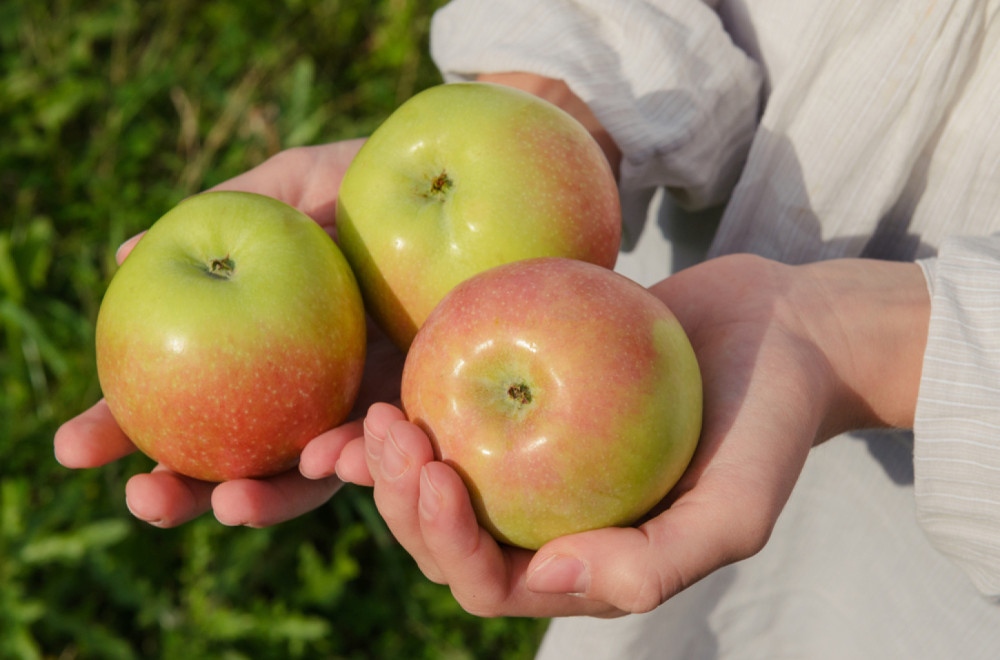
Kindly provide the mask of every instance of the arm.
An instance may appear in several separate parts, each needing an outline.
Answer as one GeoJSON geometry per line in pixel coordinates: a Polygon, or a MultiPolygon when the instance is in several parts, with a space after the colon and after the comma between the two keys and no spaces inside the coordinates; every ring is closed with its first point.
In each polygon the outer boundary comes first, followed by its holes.
{"type": "MultiPolygon", "coordinates": [[[[1000,526],[997,522],[1000,500],[996,476],[1000,471],[1000,455],[996,438],[1000,423],[996,383],[1000,368],[1000,337],[995,330],[1000,319],[994,309],[1000,272],[1000,237],[953,239],[945,242],[937,259],[922,263],[934,294],[934,315],[925,361],[908,363],[905,394],[893,403],[893,391],[875,393],[877,382],[900,367],[887,363],[856,384],[858,392],[871,392],[874,417],[891,426],[914,427],[917,518],[933,544],[966,572],[980,591],[995,598],[1000,592],[1000,526]],[[913,412],[918,386],[921,394],[915,423],[913,412]]],[[[629,128],[643,125],[639,122],[622,126],[616,121],[625,116],[637,116],[644,110],[632,97],[610,98],[599,86],[600,76],[591,78],[583,71],[601,59],[597,54],[591,60],[576,53],[569,48],[545,52],[534,68],[571,81],[568,88],[593,105],[592,118],[608,123],[605,132],[625,154],[625,162],[642,160],[643,145],[631,142],[629,128]]],[[[489,66],[486,60],[448,45],[447,34],[438,59],[450,76],[459,76],[476,65],[489,66]]],[[[514,39],[501,36],[485,43],[508,67],[518,67],[523,52],[508,52],[507,44],[530,42],[530,34],[514,39]]],[[[701,14],[706,8],[697,3],[657,2],[665,12],[684,5],[681,15],[701,14]]],[[[878,357],[893,354],[884,343],[870,345],[870,355],[856,358],[862,363],[879,364],[878,357]]],[[[671,186],[672,162],[653,158],[665,184],[671,186]]],[[[832,428],[849,428],[871,416],[855,412],[859,419],[830,422],[832,428]]],[[[473,20],[480,14],[471,8],[461,8],[461,18],[473,20]]],[[[853,317],[866,325],[870,317],[858,313],[853,317]]],[[[509,17],[496,21],[515,20],[517,13],[507,12],[509,17]]],[[[657,144],[655,135],[646,135],[649,144],[657,144]]],[[[698,197],[682,190],[681,199],[698,197]]],[[[588,26],[578,27],[573,32],[583,34],[588,26]]],[[[562,12],[553,8],[551,15],[558,18],[562,12]]],[[[544,27],[532,28],[544,35],[544,27]]],[[[630,185],[627,170],[624,186],[630,185]]],[[[865,402],[866,393],[856,397],[865,402]]],[[[841,406],[845,413],[853,407],[841,406]]],[[[641,29],[627,34],[641,34],[641,29]]]]}

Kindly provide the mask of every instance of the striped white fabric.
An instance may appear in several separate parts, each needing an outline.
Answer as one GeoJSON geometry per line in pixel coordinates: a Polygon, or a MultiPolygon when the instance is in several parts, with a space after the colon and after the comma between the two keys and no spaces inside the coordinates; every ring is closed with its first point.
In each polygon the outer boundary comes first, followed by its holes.
{"type": "MultiPolygon", "coordinates": [[[[838,438],[815,450],[770,544],[761,555],[725,571],[649,615],[616,622],[558,623],[547,638],[542,657],[616,657],[995,658],[1000,646],[1000,387],[1000,0],[721,0],[713,3],[694,0],[455,0],[434,18],[431,53],[449,81],[485,72],[528,71],[562,79],[592,108],[623,149],[622,191],[666,187],[686,206],[701,207],[728,199],[710,255],[748,251],[792,263],[857,256],[922,262],[933,294],[931,326],[913,436],[838,438]],[[802,539],[803,521],[820,513],[830,520],[814,530],[823,540],[802,539]],[[794,593],[815,599],[790,612],[778,600],[794,593]],[[715,653],[667,652],[684,645],[714,644],[715,653]],[[782,579],[794,562],[806,564],[793,585],[782,579]],[[762,596],[761,574],[773,568],[766,581],[773,597],[762,596]],[[837,622],[830,631],[814,620],[818,617],[837,622]],[[853,492],[830,492],[849,480],[853,492]]],[[[671,251],[670,237],[662,237],[664,255],[671,251]]]]}
{"type": "Polygon", "coordinates": [[[460,2],[452,3],[435,17],[432,53],[450,80],[503,71],[528,71],[567,81],[574,92],[592,108],[623,150],[622,184],[625,189],[658,186],[671,187],[696,207],[719,202],[729,195],[753,134],[759,103],[760,73],[756,64],[730,41],[717,14],[701,2],[679,2],[674,16],[665,12],[662,3],[552,0],[544,2],[460,2]]]}
{"type": "Polygon", "coordinates": [[[937,259],[924,263],[932,289],[932,315],[915,424],[915,487],[918,516],[938,548],[962,566],[983,593],[1000,594],[1000,405],[1000,245],[995,238],[951,238],[942,244],[937,259]]]}

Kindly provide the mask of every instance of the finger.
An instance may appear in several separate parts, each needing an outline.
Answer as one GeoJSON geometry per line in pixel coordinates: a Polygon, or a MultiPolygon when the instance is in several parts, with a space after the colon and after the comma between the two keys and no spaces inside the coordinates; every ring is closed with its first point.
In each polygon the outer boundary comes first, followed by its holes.
{"type": "Polygon", "coordinates": [[[543,617],[578,615],[609,615],[618,613],[604,603],[563,593],[559,594],[533,593],[526,588],[526,575],[534,553],[526,550],[499,545],[478,523],[466,488],[458,474],[443,462],[432,462],[425,465],[421,472],[419,511],[422,535],[428,554],[440,568],[442,582],[449,584],[454,596],[464,609],[478,616],[520,616],[543,617]]]}
{"type": "Polygon", "coordinates": [[[351,441],[363,437],[363,420],[355,420],[325,432],[309,442],[303,450],[300,457],[299,470],[300,474],[309,479],[323,479],[334,475],[336,466],[343,450],[351,441]]]}
{"type": "MultiPolygon", "coordinates": [[[[492,616],[503,610],[513,589],[509,581],[510,573],[502,550],[485,529],[479,526],[466,487],[456,472],[445,463],[432,462],[423,466],[420,472],[418,507],[420,530],[428,555],[434,557],[434,563],[441,568],[441,579],[451,586],[453,594],[468,612],[482,616],[492,616]]],[[[522,555],[520,551],[510,550],[514,556],[522,555]]]]}
{"type": "Polygon", "coordinates": [[[421,467],[433,459],[433,453],[427,436],[416,426],[406,421],[397,421],[386,430],[378,458],[373,463],[377,468],[372,474],[374,478],[374,500],[379,511],[393,535],[414,559],[424,574],[430,579],[437,582],[441,582],[441,572],[424,544],[418,513],[421,467]]]}
{"type": "Polygon", "coordinates": [[[366,451],[364,438],[359,438],[352,441],[345,446],[336,465],[335,472],[340,479],[348,483],[369,487],[374,486],[374,480],[368,468],[366,451]]]}
{"type": "Polygon", "coordinates": [[[127,482],[125,491],[127,506],[134,516],[155,526],[167,528],[180,525],[201,515],[210,508],[212,490],[215,484],[185,477],[164,468],[158,467],[153,472],[135,475],[127,482]]]}
{"type": "Polygon", "coordinates": [[[676,548],[659,549],[659,556],[655,556],[652,541],[643,530],[632,528],[606,528],[559,539],[542,548],[537,554],[527,572],[527,588],[537,593],[552,594],[575,594],[608,603],[626,612],[649,612],[685,586],[686,581],[681,568],[676,565],[676,548]]]}
{"type": "Polygon", "coordinates": [[[120,266],[145,234],[145,232],[142,232],[130,238],[120,245],[115,254],[116,261],[120,266]]]}
{"type": "Polygon", "coordinates": [[[297,470],[291,470],[276,476],[264,479],[239,479],[219,484],[212,493],[211,504],[217,518],[223,525],[234,526],[265,527],[289,520],[313,510],[327,502],[342,486],[343,482],[334,476],[316,480],[304,478],[297,470]]]}
{"type": "Polygon", "coordinates": [[[121,458],[135,451],[136,447],[128,438],[115,421],[104,399],[101,399],[91,408],[61,425],[54,437],[54,451],[56,460],[67,468],[84,468],[100,466],[121,458]]]}
{"type": "Polygon", "coordinates": [[[374,476],[379,472],[379,462],[385,437],[390,426],[397,422],[406,419],[403,411],[396,407],[386,403],[377,403],[370,406],[364,421],[364,430],[366,457],[369,473],[374,476]]]}

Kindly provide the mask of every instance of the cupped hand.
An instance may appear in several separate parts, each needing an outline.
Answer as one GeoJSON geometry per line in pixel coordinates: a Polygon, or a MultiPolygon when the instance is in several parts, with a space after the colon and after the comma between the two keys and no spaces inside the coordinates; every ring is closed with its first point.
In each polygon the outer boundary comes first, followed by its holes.
{"type": "Polygon", "coordinates": [[[712,260],[674,275],[651,289],[676,313],[692,342],[702,369],[705,405],[702,437],[692,464],[668,498],[645,522],[633,528],[608,528],[558,538],[534,553],[497,544],[476,521],[467,491],[456,471],[435,459],[427,436],[394,406],[376,404],[366,416],[364,450],[344,452],[342,462],[364,460],[374,481],[375,502],[393,533],[431,580],[449,585],[459,603],[472,614],[551,617],[569,615],[614,616],[630,612],[647,612],[718,568],[753,555],[764,546],[813,445],[841,431],[860,426],[902,424],[912,412],[920,359],[926,290],[917,268],[911,264],[882,265],[856,260],[796,267],[743,255],[712,260]],[[903,337],[859,348],[854,333],[875,335],[871,323],[855,316],[867,303],[904,319],[903,337]],[[890,396],[869,389],[885,375],[886,360],[894,362],[900,380],[886,383],[890,396]],[[904,290],[909,300],[890,299],[904,290]]]}
{"type": "MultiPolygon", "coordinates": [[[[303,452],[302,473],[297,469],[266,479],[240,479],[218,484],[194,480],[158,466],[149,473],[134,475],[125,486],[128,508],[139,518],[161,527],[177,526],[211,509],[222,523],[232,525],[265,526],[296,517],[326,502],[343,484],[332,471],[342,448],[363,432],[359,414],[352,414],[350,421],[315,438],[303,452]]],[[[342,176],[364,140],[354,140],[312,147],[295,148],[283,151],[253,169],[212,189],[255,192],[275,197],[305,212],[335,238],[336,198],[342,176]]],[[[55,435],[54,446],[57,461],[70,468],[98,467],[126,456],[136,449],[113,419],[103,399],[82,414],[64,423],[55,435]]],[[[370,323],[368,357],[356,411],[364,411],[374,400],[396,399],[403,356],[370,323]]],[[[123,243],[116,256],[120,264],[140,239],[141,234],[123,243]]]]}

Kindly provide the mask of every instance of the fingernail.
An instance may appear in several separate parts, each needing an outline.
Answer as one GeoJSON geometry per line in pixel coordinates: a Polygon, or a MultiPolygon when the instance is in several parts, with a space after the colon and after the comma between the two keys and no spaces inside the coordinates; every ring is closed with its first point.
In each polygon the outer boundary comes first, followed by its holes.
{"type": "MultiPolygon", "coordinates": [[[[300,474],[305,478],[311,480],[317,480],[325,478],[330,475],[319,472],[313,472],[310,467],[304,467],[300,465],[299,470],[300,474]]],[[[333,471],[336,472],[336,466],[333,471]]]]}
{"type": "Polygon", "coordinates": [[[135,242],[136,242],[135,237],[133,237],[120,244],[116,250],[115,255],[116,262],[120,264],[124,261],[123,253],[127,248],[130,249],[134,246],[135,242]]]}
{"type": "Polygon", "coordinates": [[[313,469],[314,467],[311,462],[302,460],[300,459],[298,468],[300,475],[309,480],[317,480],[329,476],[329,474],[323,474],[322,471],[313,469]]]}
{"type": "Polygon", "coordinates": [[[391,433],[389,433],[381,453],[382,454],[380,464],[383,472],[389,479],[398,479],[410,466],[410,460],[402,451],[396,442],[391,433]]]}
{"type": "Polygon", "coordinates": [[[590,579],[588,570],[582,561],[574,557],[555,554],[542,561],[532,572],[527,579],[526,585],[529,590],[541,593],[561,593],[575,595],[584,595],[589,588],[590,579]]]}
{"type": "Polygon", "coordinates": [[[148,519],[144,518],[136,513],[126,497],[125,503],[128,510],[131,515],[136,518],[153,526],[159,527],[163,527],[163,521],[160,519],[148,519]]]}
{"type": "Polygon", "coordinates": [[[425,466],[421,471],[421,484],[418,504],[421,515],[426,519],[430,520],[436,517],[442,506],[442,495],[439,489],[436,487],[431,478],[428,470],[425,466]]]}

